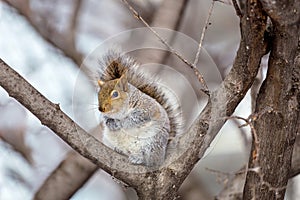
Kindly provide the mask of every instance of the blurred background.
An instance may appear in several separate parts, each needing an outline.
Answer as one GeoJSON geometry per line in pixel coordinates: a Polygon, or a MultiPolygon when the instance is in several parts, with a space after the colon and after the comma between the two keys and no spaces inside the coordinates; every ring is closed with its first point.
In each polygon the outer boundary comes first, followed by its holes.
{"type": "MultiPolygon", "coordinates": [[[[92,118],[97,118],[95,97],[96,91],[92,85],[87,86],[81,82],[81,77],[88,77],[87,71],[81,70],[84,62],[85,67],[95,67],[99,55],[97,51],[116,45],[136,58],[149,72],[159,76],[163,83],[172,90],[182,105],[183,114],[188,126],[202,109],[206,102],[205,95],[200,91],[201,86],[192,71],[175,56],[169,53],[165,47],[151,46],[155,42],[162,43],[147,29],[135,29],[146,26],[138,20],[121,0],[63,0],[1,0],[0,5],[0,58],[12,67],[53,103],[59,103],[62,110],[89,131],[93,128],[97,120],[92,124],[84,124],[93,120],[84,115],[92,111],[92,118]],[[161,64],[168,67],[146,67],[150,64],[161,64]]],[[[41,125],[40,121],[15,100],[9,97],[5,90],[0,87],[0,200],[32,199],[46,179],[68,155],[71,149],[47,127],[41,125]]],[[[248,160],[251,139],[248,127],[238,128],[243,122],[230,119],[221,130],[204,157],[196,166],[181,188],[180,193],[182,199],[229,199],[226,189],[233,183],[237,172],[242,171],[248,160]]],[[[167,29],[156,29],[182,55],[192,63],[197,50],[197,45],[212,3],[208,0],[182,0],[178,1],[166,0],[130,0],[129,2],[150,25],[167,29]],[[176,30],[176,33],[167,30],[176,30]]],[[[198,66],[211,90],[216,89],[231,68],[239,43],[239,21],[229,0],[222,2],[215,2],[204,39],[198,66]]],[[[123,186],[100,169],[69,199],[98,199],[102,200],[115,199],[136,199],[132,190],[123,186]]],[[[248,93],[236,110],[235,115],[247,118],[251,112],[251,97],[248,93]]],[[[290,180],[286,198],[291,200],[300,198],[299,177],[290,180]]],[[[239,184],[237,188],[230,194],[239,196],[243,185],[239,184]]],[[[239,183],[243,179],[242,175],[237,179],[239,183]]],[[[264,74],[262,69],[260,80],[264,74]]]]}

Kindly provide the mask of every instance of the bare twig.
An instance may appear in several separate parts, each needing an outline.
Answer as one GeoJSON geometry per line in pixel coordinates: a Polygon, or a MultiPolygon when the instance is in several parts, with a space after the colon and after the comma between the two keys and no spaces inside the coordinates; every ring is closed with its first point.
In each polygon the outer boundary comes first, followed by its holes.
{"type": "Polygon", "coordinates": [[[89,159],[103,169],[136,189],[140,199],[173,199],[181,184],[197,162],[203,155],[205,151],[211,142],[225,122],[225,120],[214,121],[209,119],[216,116],[211,114],[217,114],[221,117],[230,116],[233,112],[238,104],[244,97],[251,85],[257,73],[261,57],[265,54],[266,48],[265,43],[262,43],[264,36],[265,25],[264,14],[260,8],[254,7],[252,15],[249,15],[250,20],[247,20],[244,16],[241,22],[241,30],[242,38],[235,62],[231,71],[225,78],[218,90],[212,92],[210,100],[208,104],[194,122],[187,132],[178,139],[178,150],[183,149],[183,153],[173,157],[171,156],[167,158],[166,164],[159,169],[150,173],[145,167],[130,165],[125,157],[107,148],[94,138],[90,136],[83,130],[79,128],[80,134],[78,134],[73,121],[60,111],[59,106],[50,102],[39,93],[14,71],[7,66],[4,62],[0,61],[0,85],[4,87],[10,95],[19,101],[39,118],[43,123],[53,130],[75,150],[89,159]],[[250,49],[246,47],[249,41],[253,44],[250,49]],[[130,170],[134,173],[126,173],[123,169],[130,170]],[[260,18],[258,21],[253,20],[260,18]]]}
{"type": "MultiPolygon", "coordinates": [[[[161,4],[155,13],[152,21],[150,25],[153,27],[161,27],[173,30],[178,30],[182,21],[183,21],[184,17],[183,17],[186,9],[189,2],[189,0],[176,0],[178,1],[170,0],[163,0],[161,4]]],[[[163,51],[150,51],[145,54],[142,51],[137,57],[141,60],[145,59],[150,58],[152,63],[159,63],[164,64],[170,55],[169,52],[163,51]]],[[[171,47],[176,37],[176,33],[174,33],[169,37],[171,38],[166,37],[169,41],[171,47]]],[[[160,73],[158,71],[163,69],[160,68],[156,73],[160,73]]],[[[133,5],[131,0],[130,3],[133,5]]]]}
{"type": "Polygon", "coordinates": [[[239,135],[241,135],[245,149],[248,149],[249,145],[251,145],[249,139],[248,139],[246,130],[241,128],[240,127],[239,119],[233,118],[232,121],[236,127],[239,127],[239,131],[240,131],[239,135]]]}
{"type": "Polygon", "coordinates": [[[66,36],[70,36],[65,38],[69,38],[70,42],[70,46],[74,49],[76,48],[76,30],[78,22],[78,20],[80,16],[80,9],[82,5],[83,1],[81,0],[77,0],[75,3],[74,9],[71,17],[69,29],[66,33],[66,36]]]}
{"type": "MultiPolygon", "coordinates": [[[[216,198],[217,199],[224,200],[222,199],[238,200],[242,199],[242,195],[243,189],[242,187],[245,180],[247,169],[244,167],[238,171],[233,179],[230,179],[226,186],[216,198]],[[243,173],[240,172],[245,172],[243,173]]],[[[297,136],[293,152],[292,166],[289,174],[289,178],[293,178],[294,177],[300,173],[300,158],[299,154],[300,150],[300,135],[297,136]]],[[[264,184],[272,190],[274,191],[278,191],[278,192],[283,189],[285,189],[285,187],[279,188],[277,188],[273,186],[269,183],[265,181],[260,169],[258,168],[250,168],[252,169],[248,169],[248,171],[252,171],[256,173],[257,173],[260,178],[260,182],[264,184]]]]}
{"type": "Polygon", "coordinates": [[[209,95],[209,90],[207,85],[203,77],[203,76],[197,68],[196,66],[191,63],[179,54],[173,47],[169,45],[167,41],[158,34],[143,18],[128,2],[127,0],[122,0],[132,13],[133,13],[134,17],[141,21],[160,41],[175,55],[183,62],[191,68],[194,72],[200,83],[203,85],[204,89],[202,90],[205,94],[209,95]]]}
{"type": "Polygon", "coordinates": [[[208,13],[207,18],[206,18],[204,26],[202,30],[199,42],[197,51],[194,61],[193,65],[196,66],[198,63],[200,54],[202,47],[202,45],[206,31],[208,27],[210,18],[211,17],[215,2],[215,0],[212,0],[208,13]]]}
{"type": "Polygon", "coordinates": [[[47,26],[47,24],[37,21],[37,17],[31,13],[30,6],[21,4],[20,5],[18,1],[6,0],[3,1],[14,8],[22,15],[23,15],[30,24],[45,40],[58,49],[62,51],[62,53],[66,55],[67,57],[71,58],[78,67],[82,64],[83,59],[83,55],[75,49],[74,49],[72,44],[68,42],[70,41],[65,39],[63,35],[61,34],[51,26],[47,26]]]}
{"type": "Polygon", "coordinates": [[[251,132],[253,140],[255,151],[253,151],[253,154],[256,154],[251,156],[254,158],[254,162],[258,160],[260,154],[258,153],[260,152],[259,147],[259,141],[256,130],[255,130],[254,126],[254,122],[260,118],[261,116],[267,112],[271,112],[273,108],[267,107],[266,108],[262,110],[258,113],[252,113],[248,118],[244,118],[239,116],[231,116],[226,118],[229,119],[237,119],[242,120],[246,123],[244,124],[242,124],[239,128],[249,125],[251,132]]]}

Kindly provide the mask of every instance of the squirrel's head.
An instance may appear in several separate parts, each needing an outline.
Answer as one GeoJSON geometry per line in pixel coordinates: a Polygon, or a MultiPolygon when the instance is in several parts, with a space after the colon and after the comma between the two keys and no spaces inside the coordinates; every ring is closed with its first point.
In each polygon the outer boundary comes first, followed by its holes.
{"type": "Polygon", "coordinates": [[[120,78],[104,82],[105,81],[99,80],[98,79],[98,84],[100,88],[100,90],[98,94],[98,102],[99,106],[98,108],[101,113],[108,116],[112,117],[116,117],[119,115],[123,115],[123,114],[127,109],[128,111],[128,91],[129,89],[127,77],[127,73],[124,73],[120,78]]]}

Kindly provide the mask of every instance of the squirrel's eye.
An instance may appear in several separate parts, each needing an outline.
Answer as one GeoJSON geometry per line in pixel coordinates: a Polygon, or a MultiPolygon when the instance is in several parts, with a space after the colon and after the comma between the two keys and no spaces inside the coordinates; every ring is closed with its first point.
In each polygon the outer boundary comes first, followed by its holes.
{"type": "Polygon", "coordinates": [[[114,89],[111,93],[111,97],[114,98],[118,98],[119,96],[119,92],[115,90],[114,89]]]}

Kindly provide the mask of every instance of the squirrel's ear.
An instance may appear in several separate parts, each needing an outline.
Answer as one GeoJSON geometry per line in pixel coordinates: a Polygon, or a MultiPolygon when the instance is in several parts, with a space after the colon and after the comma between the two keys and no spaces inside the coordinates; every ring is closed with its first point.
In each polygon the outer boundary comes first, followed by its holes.
{"type": "Polygon", "coordinates": [[[116,86],[120,88],[124,91],[126,91],[124,92],[128,91],[128,84],[127,75],[127,71],[124,72],[124,73],[119,79],[116,86]]]}
{"type": "Polygon", "coordinates": [[[105,82],[101,80],[96,81],[98,82],[98,86],[101,87],[105,84],[105,82]]]}

